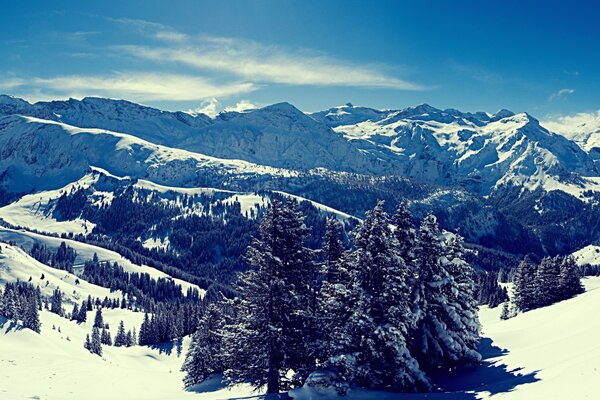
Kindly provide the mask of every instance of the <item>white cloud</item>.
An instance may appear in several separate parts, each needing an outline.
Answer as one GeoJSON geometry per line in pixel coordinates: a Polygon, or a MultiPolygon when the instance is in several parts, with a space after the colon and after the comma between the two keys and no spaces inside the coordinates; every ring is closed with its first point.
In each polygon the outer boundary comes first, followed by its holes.
{"type": "Polygon", "coordinates": [[[600,129],[600,110],[588,113],[579,113],[568,116],[562,116],[554,118],[550,118],[542,122],[542,125],[552,132],[560,133],[567,136],[580,133],[588,133],[600,129]]]}
{"type": "Polygon", "coordinates": [[[26,82],[25,80],[18,78],[9,78],[0,81],[0,89],[5,90],[12,90],[21,86],[26,82]]]}
{"type": "Polygon", "coordinates": [[[273,83],[291,85],[339,86],[346,86],[395,89],[400,90],[426,90],[424,86],[393,76],[387,72],[385,66],[357,64],[305,49],[292,50],[245,40],[217,37],[201,37],[188,40],[179,46],[162,47],[130,45],[115,47],[125,54],[160,63],[174,63],[202,70],[224,73],[258,83],[273,83]]]}
{"type": "Polygon", "coordinates": [[[185,112],[193,115],[198,114],[203,114],[207,115],[212,118],[213,118],[217,115],[219,111],[220,103],[215,97],[205,101],[198,107],[194,109],[191,109],[185,112]]]}
{"type": "Polygon", "coordinates": [[[570,88],[565,88],[561,89],[551,95],[550,94],[549,100],[553,100],[559,98],[575,93],[575,90],[570,88]]]}
{"type": "Polygon", "coordinates": [[[234,105],[225,107],[224,111],[231,112],[243,112],[251,110],[258,108],[258,106],[252,103],[248,100],[243,99],[234,105]]]}
{"type": "Polygon", "coordinates": [[[244,82],[229,83],[220,85],[200,77],[186,75],[159,73],[118,72],[108,75],[70,75],[47,78],[35,78],[20,81],[20,84],[12,87],[23,92],[32,92],[37,93],[37,100],[54,98],[58,96],[79,98],[87,96],[97,96],[128,99],[136,101],[191,101],[209,99],[213,97],[225,97],[247,93],[256,89],[255,84],[244,82]]]}

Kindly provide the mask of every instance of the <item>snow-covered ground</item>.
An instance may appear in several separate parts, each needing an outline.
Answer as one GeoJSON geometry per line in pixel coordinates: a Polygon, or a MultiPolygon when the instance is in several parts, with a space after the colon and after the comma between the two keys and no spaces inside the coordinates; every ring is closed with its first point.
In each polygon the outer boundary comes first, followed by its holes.
{"type": "MultiPolygon", "coordinates": [[[[486,359],[481,367],[461,372],[442,384],[448,392],[415,395],[383,393],[354,390],[350,392],[348,399],[456,399],[465,400],[489,398],[514,400],[595,399],[600,391],[600,344],[597,340],[597,333],[600,329],[600,318],[594,318],[600,306],[600,278],[586,278],[586,292],[578,297],[544,308],[528,312],[505,321],[499,319],[500,307],[494,309],[482,308],[479,314],[483,325],[482,351],[486,359]]],[[[187,338],[180,343],[154,347],[117,348],[106,346],[102,357],[89,354],[82,346],[86,334],[91,331],[92,314],[88,315],[88,323],[78,324],[46,311],[41,311],[42,332],[40,336],[0,317],[0,398],[13,399],[146,399],[196,399],[201,400],[243,398],[252,398],[258,395],[245,385],[228,390],[216,378],[187,392],[182,388],[180,367],[188,344],[187,338]]],[[[29,274],[31,268],[43,269],[52,281],[63,281],[64,271],[55,271],[32,260],[19,249],[3,244],[0,275],[6,276],[7,265],[13,271],[11,277],[29,274]]],[[[143,314],[125,310],[104,310],[104,320],[110,324],[113,336],[119,321],[123,320],[127,329],[139,328],[143,314]]],[[[101,296],[105,289],[82,282],[77,289],[101,296]]],[[[294,396],[303,399],[301,391],[294,396]]]]}
{"type": "Polygon", "coordinates": [[[600,264],[600,246],[594,245],[589,245],[571,254],[579,266],[580,265],[589,264],[596,265],[600,264]]]}
{"type": "Polygon", "coordinates": [[[202,296],[205,290],[195,285],[183,280],[171,277],[167,274],[152,267],[144,265],[140,266],[133,263],[128,259],[113,251],[89,244],[79,242],[74,240],[58,238],[21,230],[17,230],[0,227],[0,240],[6,242],[14,241],[21,247],[29,248],[36,242],[45,244],[48,248],[55,249],[63,242],[75,249],[77,256],[75,262],[75,268],[80,267],[87,261],[92,259],[96,253],[99,260],[104,261],[117,262],[126,271],[130,272],[147,273],[152,277],[156,279],[163,277],[173,279],[176,283],[181,285],[184,294],[189,287],[198,289],[202,296]]]}

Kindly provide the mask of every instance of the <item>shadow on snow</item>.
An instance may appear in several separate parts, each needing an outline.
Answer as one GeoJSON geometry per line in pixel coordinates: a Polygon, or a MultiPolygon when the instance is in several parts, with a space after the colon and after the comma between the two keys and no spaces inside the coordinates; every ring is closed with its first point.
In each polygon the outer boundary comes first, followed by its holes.
{"type": "MultiPolygon", "coordinates": [[[[352,389],[346,397],[340,397],[340,399],[359,400],[390,400],[395,399],[418,400],[426,399],[443,400],[478,400],[478,393],[488,392],[492,395],[513,391],[517,386],[540,381],[536,376],[537,371],[526,374],[521,373],[522,368],[509,370],[507,366],[499,363],[493,359],[508,353],[508,350],[494,346],[492,340],[488,338],[482,338],[479,345],[479,350],[483,358],[482,364],[476,366],[462,368],[451,373],[432,377],[432,381],[439,387],[440,391],[429,393],[411,394],[405,393],[377,392],[359,389],[352,389]]],[[[190,387],[187,391],[197,393],[208,393],[226,389],[226,385],[223,381],[222,375],[215,375],[201,384],[190,387]]],[[[290,399],[286,394],[274,395],[255,395],[235,397],[234,393],[230,400],[249,400],[254,399],[269,400],[290,399]]]]}
{"type": "Polygon", "coordinates": [[[488,392],[492,395],[513,391],[517,386],[540,381],[536,376],[538,370],[527,374],[521,373],[522,367],[509,370],[507,365],[498,363],[494,359],[508,353],[508,350],[494,346],[492,340],[488,338],[482,338],[479,344],[479,350],[483,359],[482,363],[477,366],[461,368],[450,374],[431,378],[434,382],[443,392],[406,396],[406,398],[426,398],[450,400],[474,400],[478,398],[476,393],[488,392]]]}

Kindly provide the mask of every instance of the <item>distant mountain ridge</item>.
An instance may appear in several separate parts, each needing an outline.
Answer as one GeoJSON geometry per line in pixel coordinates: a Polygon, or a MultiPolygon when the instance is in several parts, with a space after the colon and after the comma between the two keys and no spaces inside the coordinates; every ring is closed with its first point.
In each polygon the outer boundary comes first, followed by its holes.
{"type": "Polygon", "coordinates": [[[245,112],[224,112],[213,118],[200,114],[164,111],[126,101],[97,98],[31,103],[9,96],[0,96],[0,203],[7,204],[25,193],[58,189],[83,177],[91,167],[99,167],[115,175],[147,180],[166,186],[193,187],[212,187],[242,191],[278,190],[311,199],[358,217],[379,197],[395,202],[406,198],[419,216],[431,209],[440,215],[443,228],[461,230],[469,241],[516,253],[531,251],[553,253],[571,251],[600,239],[598,200],[594,193],[600,191],[600,174],[592,156],[573,141],[547,130],[532,115],[502,110],[494,114],[462,112],[454,109],[441,110],[425,104],[398,110],[379,110],[348,104],[312,114],[305,114],[289,103],[280,103],[245,112]]]}

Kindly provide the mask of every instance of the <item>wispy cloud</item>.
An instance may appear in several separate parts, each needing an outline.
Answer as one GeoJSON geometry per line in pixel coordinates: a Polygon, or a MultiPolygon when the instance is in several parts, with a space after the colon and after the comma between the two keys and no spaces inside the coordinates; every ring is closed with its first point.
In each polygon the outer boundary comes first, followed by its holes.
{"type": "Polygon", "coordinates": [[[549,100],[551,101],[556,99],[570,95],[576,92],[575,91],[575,90],[571,88],[563,88],[554,93],[549,96],[549,100]]]}
{"type": "Polygon", "coordinates": [[[216,84],[206,79],[194,76],[174,74],[129,72],[117,72],[107,75],[69,75],[46,78],[38,77],[26,80],[18,80],[14,82],[0,82],[0,87],[7,87],[11,85],[10,89],[27,97],[26,93],[35,93],[36,98],[31,100],[43,100],[45,96],[49,98],[62,97],[72,97],[79,98],[87,96],[98,96],[129,99],[137,101],[194,101],[208,99],[214,97],[225,97],[247,93],[257,89],[255,84],[243,82],[236,83],[216,84]]]}
{"type": "Polygon", "coordinates": [[[141,19],[121,18],[106,18],[107,20],[133,30],[140,34],[164,41],[169,42],[181,42],[186,41],[189,37],[185,34],[177,31],[172,27],[162,24],[141,19]]]}
{"type": "Polygon", "coordinates": [[[162,47],[129,45],[115,47],[125,54],[160,63],[175,63],[199,70],[224,73],[258,83],[271,83],[291,85],[339,86],[382,88],[401,90],[426,90],[423,85],[393,76],[386,72],[385,67],[374,65],[358,65],[323,54],[304,49],[291,50],[250,41],[230,38],[201,37],[189,40],[180,46],[162,47]]]}

